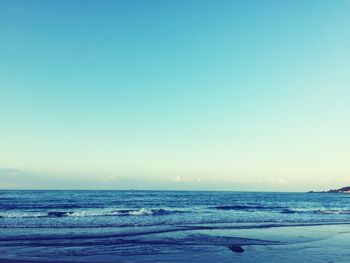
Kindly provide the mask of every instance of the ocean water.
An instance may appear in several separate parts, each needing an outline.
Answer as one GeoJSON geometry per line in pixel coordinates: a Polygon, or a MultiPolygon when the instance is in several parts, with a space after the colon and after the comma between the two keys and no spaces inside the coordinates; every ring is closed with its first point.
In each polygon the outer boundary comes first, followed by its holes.
{"type": "MultiPolygon", "coordinates": [[[[210,246],[225,246],[250,244],[254,245],[269,244],[268,240],[249,239],[211,234],[210,230],[251,229],[305,225],[319,225],[346,224],[350,223],[350,195],[344,194],[308,193],[219,192],[180,191],[0,191],[0,258],[48,260],[52,259],[59,260],[97,262],[121,262],[125,259],[138,262],[141,257],[155,263],[160,255],[177,255],[180,250],[184,253],[198,253],[210,250],[210,246]]],[[[176,263],[176,258],[170,257],[176,263]]]]}

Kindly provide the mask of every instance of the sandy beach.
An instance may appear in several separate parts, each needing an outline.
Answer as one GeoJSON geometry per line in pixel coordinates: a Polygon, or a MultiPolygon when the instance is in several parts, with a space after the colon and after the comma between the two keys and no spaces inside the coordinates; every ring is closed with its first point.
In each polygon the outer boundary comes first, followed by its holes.
{"type": "Polygon", "coordinates": [[[135,247],[135,254],[122,255],[117,251],[113,254],[113,249],[104,255],[92,255],[84,257],[78,257],[74,260],[64,261],[66,260],[59,261],[48,258],[2,258],[0,262],[18,263],[21,262],[31,263],[38,262],[173,262],[209,262],[277,262],[348,262],[350,243],[350,225],[321,225],[317,226],[304,226],[278,227],[246,229],[234,229],[194,230],[184,234],[189,236],[200,235],[213,238],[217,243],[210,244],[209,242],[176,244],[170,249],[167,245],[167,251],[157,250],[157,253],[141,253],[137,249],[146,246],[150,250],[163,247],[162,241],[168,233],[155,234],[146,236],[148,240],[159,241],[152,244],[145,242],[135,247]],[[229,249],[229,245],[242,247],[243,252],[238,253],[234,252],[229,249]],[[227,243],[226,238],[232,238],[231,243],[227,243]],[[260,245],[255,241],[262,241],[260,245]]]}

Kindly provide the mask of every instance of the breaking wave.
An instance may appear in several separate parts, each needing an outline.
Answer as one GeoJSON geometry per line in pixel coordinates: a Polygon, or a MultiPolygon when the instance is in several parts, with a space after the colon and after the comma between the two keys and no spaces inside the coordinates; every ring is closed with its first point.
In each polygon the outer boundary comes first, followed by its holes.
{"type": "Polygon", "coordinates": [[[284,209],[280,212],[284,214],[350,214],[350,210],[334,209],[327,209],[323,210],[319,209],[313,210],[298,210],[288,209],[284,209]]]}
{"type": "Polygon", "coordinates": [[[108,216],[145,216],[160,215],[164,215],[183,212],[178,210],[156,209],[150,209],[142,208],[138,210],[102,210],[104,209],[99,210],[95,209],[91,210],[65,211],[59,211],[37,212],[4,212],[0,213],[0,218],[32,218],[49,217],[53,218],[62,217],[85,217],[108,216]]]}

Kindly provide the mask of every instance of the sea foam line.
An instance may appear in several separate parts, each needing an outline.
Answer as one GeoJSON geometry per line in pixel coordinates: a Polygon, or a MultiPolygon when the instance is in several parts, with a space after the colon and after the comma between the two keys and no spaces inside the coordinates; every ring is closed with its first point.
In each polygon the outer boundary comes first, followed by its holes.
{"type": "Polygon", "coordinates": [[[85,217],[108,216],[143,216],[160,215],[164,215],[168,214],[181,212],[181,211],[162,209],[152,209],[140,208],[142,209],[134,210],[130,209],[126,210],[115,210],[107,209],[109,210],[103,209],[99,210],[95,209],[89,210],[67,211],[59,211],[37,212],[0,212],[0,218],[30,218],[53,217],[85,217]]]}

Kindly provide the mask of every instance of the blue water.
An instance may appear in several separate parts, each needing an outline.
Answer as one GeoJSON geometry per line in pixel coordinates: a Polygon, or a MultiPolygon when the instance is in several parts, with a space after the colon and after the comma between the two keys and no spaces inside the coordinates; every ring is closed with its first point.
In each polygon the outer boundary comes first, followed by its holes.
{"type": "MultiPolygon", "coordinates": [[[[345,194],[307,193],[275,193],[241,192],[153,191],[0,191],[0,256],[7,258],[46,259],[51,258],[69,260],[95,260],[104,259],[134,255],[136,250],[142,255],[155,255],[168,252],[182,245],[228,245],[236,243],[237,238],[219,237],[211,235],[199,234],[198,230],[276,227],[290,225],[306,225],[350,223],[350,195],[345,194]]],[[[239,243],[262,244],[263,241],[247,239],[239,243]]]]}

